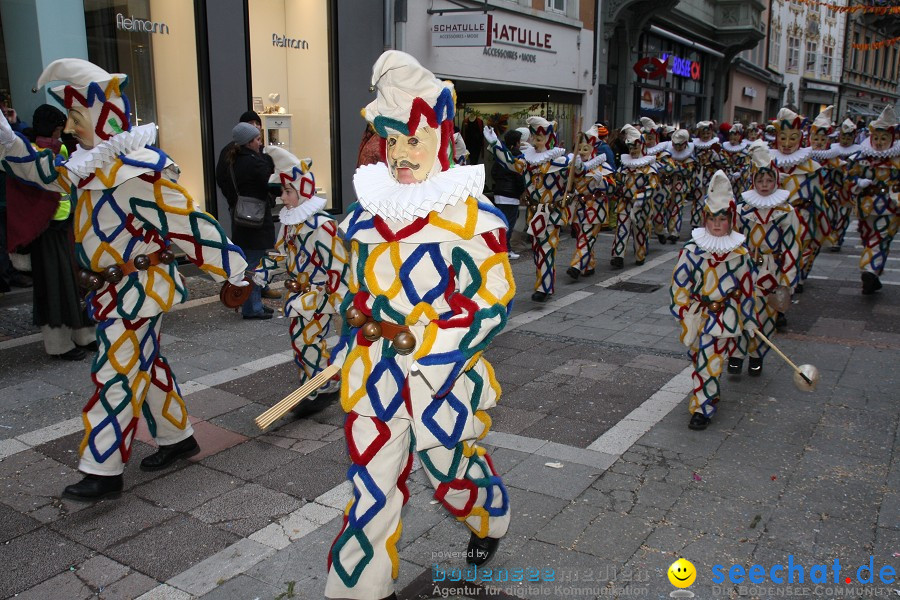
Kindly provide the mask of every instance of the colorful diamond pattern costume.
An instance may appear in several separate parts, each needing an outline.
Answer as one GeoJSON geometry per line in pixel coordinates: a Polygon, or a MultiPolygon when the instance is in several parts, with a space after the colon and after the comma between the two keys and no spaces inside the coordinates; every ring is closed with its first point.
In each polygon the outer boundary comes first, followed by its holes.
{"type": "Polygon", "coordinates": [[[856,208],[859,219],[859,233],[863,246],[859,265],[861,271],[873,273],[880,277],[884,269],[889,255],[891,243],[900,226],[900,141],[894,143],[888,150],[880,152],[873,149],[866,139],[859,153],[849,159],[849,177],[856,200],[856,208]],[[872,181],[870,185],[862,187],[858,183],[864,179],[872,181]]]}
{"type": "Polygon", "coordinates": [[[624,258],[629,235],[632,239],[636,262],[645,261],[648,245],[649,221],[651,206],[655,192],[660,185],[654,156],[644,156],[639,159],[634,159],[627,155],[623,155],[615,176],[619,197],[616,209],[617,225],[612,250],[612,257],[624,258]]]}
{"type": "Polygon", "coordinates": [[[570,265],[582,272],[595,269],[596,263],[594,248],[601,227],[607,221],[608,215],[609,194],[614,186],[611,169],[605,161],[605,156],[598,156],[584,163],[582,169],[577,173],[573,186],[575,196],[572,206],[573,217],[578,226],[575,252],[570,265]]]}

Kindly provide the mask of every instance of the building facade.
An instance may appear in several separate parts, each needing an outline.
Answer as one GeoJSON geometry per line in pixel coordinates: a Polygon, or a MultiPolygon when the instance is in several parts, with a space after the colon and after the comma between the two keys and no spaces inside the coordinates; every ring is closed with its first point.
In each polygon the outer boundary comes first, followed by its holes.
{"type": "MultiPolygon", "coordinates": [[[[763,123],[774,116],[777,112],[784,87],[781,76],[766,69],[768,43],[764,38],[755,47],[742,51],[733,61],[729,74],[729,91],[722,114],[723,121],[738,122],[746,125],[752,122],[763,123]]],[[[768,6],[762,15],[763,22],[768,23],[768,6]]]]}

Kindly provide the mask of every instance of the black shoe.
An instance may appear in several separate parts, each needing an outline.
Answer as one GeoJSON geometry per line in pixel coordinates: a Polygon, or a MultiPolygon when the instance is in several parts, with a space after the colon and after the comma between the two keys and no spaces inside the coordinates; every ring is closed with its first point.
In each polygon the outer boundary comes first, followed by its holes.
{"type": "Polygon", "coordinates": [[[581,273],[580,272],[577,268],[573,267],[569,267],[566,272],[568,276],[574,280],[576,280],[580,277],[581,273]]]}
{"type": "Polygon", "coordinates": [[[64,353],[60,354],[52,355],[55,358],[68,361],[78,361],[83,360],[86,356],[85,352],[77,346],[64,353]]]}
{"type": "Polygon", "coordinates": [[[586,269],[582,274],[583,277],[587,277],[591,276],[595,274],[595,269],[586,269]]]}
{"type": "Polygon", "coordinates": [[[243,315],[243,319],[247,320],[252,319],[262,320],[273,319],[273,312],[266,312],[265,309],[262,313],[246,315],[243,315]]]}
{"type": "Polygon", "coordinates": [[[78,483],[67,486],[62,493],[63,498],[79,501],[93,501],[106,498],[113,499],[120,497],[123,486],[123,475],[103,476],[88,474],[78,483]]]}
{"type": "Polygon", "coordinates": [[[861,274],[862,284],[862,294],[869,295],[882,288],[882,285],[878,276],[873,273],[866,271],[861,274]]]}
{"type": "Polygon", "coordinates": [[[480,567],[489,561],[499,546],[500,538],[493,538],[489,537],[481,538],[472,532],[466,554],[466,560],[468,564],[476,565],[480,567]]]}
{"type": "Polygon", "coordinates": [[[711,421],[710,417],[707,417],[700,412],[695,412],[692,416],[688,425],[689,429],[696,430],[705,430],[711,421]]]}
{"type": "Polygon", "coordinates": [[[536,302],[546,302],[549,298],[549,294],[539,291],[537,291],[532,294],[531,299],[536,302]]]}
{"type": "Polygon", "coordinates": [[[776,329],[781,329],[787,326],[788,323],[785,314],[779,312],[777,314],[775,323],[776,329]]]}
{"type": "Polygon", "coordinates": [[[636,260],[635,263],[636,266],[640,266],[644,264],[646,260],[642,259],[640,260],[636,260]]]}
{"type": "Polygon", "coordinates": [[[20,272],[16,272],[10,277],[9,284],[14,287],[23,288],[29,288],[33,287],[33,281],[31,277],[20,272]]]}
{"type": "Polygon", "coordinates": [[[668,241],[673,244],[677,243],[679,240],[678,236],[673,235],[669,235],[671,236],[668,236],[668,241]]]}
{"type": "Polygon", "coordinates": [[[798,283],[795,287],[794,292],[797,294],[802,294],[804,290],[804,286],[802,283],[798,283]]]}
{"type": "Polygon", "coordinates": [[[383,600],[397,600],[398,597],[397,597],[396,593],[392,593],[391,595],[382,599],[383,600]]]}
{"type": "Polygon", "coordinates": [[[730,374],[742,374],[743,360],[742,358],[731,357],[733,358],[729,358],[728,363],[727,372],[730,374]]]}
{"type": "Polygon", "coordinates": [[[831,252],[837,253],[841,252],[841,246],[832,246],[830,249],[831,252]]]}
{"type": "Polygon", "coordinates": [[[751,376],[760,376],[762,372],[763,364],[762,358],[755,358],[751,357],[749,360],[748,374],[751,376]]]}
{"type": "Polygon", "coordinates": [[[173,464],[178,458],[187,458],[200,452],[200,448],[193,436],[191,436],[175,444],[167,445],[161,445],[155,453],[144,458],[140,464],[140,468],[145,471],[154,471],[166,468],[173,464]]]}
{"type": "Polygon", "coordinates": [[[274,314],[275,310],[267,306],[263,306],[263,311],[268,314],[274,314]]]}
{"type": "Polygon", "coordinates": [[[99,349],[98,342],[94,341],[88,344],[82,345],[76,344],[77,348],[78,348],[86,352],[97,352],[99,349]]]}
{"type": "Polygon", "coordinates": [[[667,240],[666,236],[665,235],[660,233],[661,234],[657,234],[658,239],[659,243],[665,245],[667,240]]]}
{"type": "Polygon", "coordinates": [[[610,260],[610,264],[613,270],[623,269],[624,265],[624,259],[621,257],[614,257],[610,260]]]}

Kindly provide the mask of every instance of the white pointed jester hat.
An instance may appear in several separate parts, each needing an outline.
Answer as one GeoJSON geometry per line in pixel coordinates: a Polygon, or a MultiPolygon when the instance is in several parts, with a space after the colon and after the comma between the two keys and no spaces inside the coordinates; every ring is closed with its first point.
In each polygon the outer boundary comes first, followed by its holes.
{"type": "Polygon", "coordinates": [[[634,144],[637,142],[642,142],[643,140],[641,133],[636,128],[629,124],[627,124],[622,128],[620,133],[624,142],[629,146],[634,144]]]}
{"type": "Polygon", "coordinates": [[[803,118],[788,107],[782,107],[777,114],[775,119],[774,126],[777,131],[781,131],[783,129],[802,129],[803,118]]]}
{"type": "Polygon", "coordinates": [[[753,177],[762,172],[768,172],[774,176],[776,183],[780,180],[778,171],[775,167],[774,160],[768,145],[763,139],[757,139],[748,147],[751,163],[751,172],[753,177]]]}
{"type": "Polygon", "coordinates": [[[710,216],[715,216],[727,214],[733,217],[736,210],[736,205],[731,182],[723,170],[717,170],[713,175],[710,181],[705,201],[704,212],[710,216]]]}
{"type": "Polygon", "coordinates": [[[857,126],[853,121],[849,119],[845,119],[840,126],[840,132],[846,134],[853,133],[857,130],[857,126]]]}
{"type": "Polygon", "coordinates": [[[886,130],[893,133],[897,130],[898,120],[892,105],[887,105],[877,119],[873,120],[869,125],[869,129],[872,131],[879,130],[886,130]]]}
{"type": "Polygon", "coordinates": [[[300,159],[288,151],[278,146],[270,145],[265,148],[266,154],[272,158],[276,168],[269,179],[269,185],[289,185],[297,191],[302,201],[311,198],[315,193],[316,188],[313,174],[311,170],[312,160],[308,158],[300,159]]]}
{"type": "Polygon", "coordinates": [[[656,132],[660,130],[660,126],[648,117],[641,117],[640,120],[641,126],[640,131],[645,134],[651,132],[656,132]]]}
{"type": "Polygon", "coordinates": [[[833,127],[832,118],[832,114],[834,107],[833,105],[829,105],[819,113],[811,125],[811,132],[822,129],[829,133],[832,131],[833,127]]]}

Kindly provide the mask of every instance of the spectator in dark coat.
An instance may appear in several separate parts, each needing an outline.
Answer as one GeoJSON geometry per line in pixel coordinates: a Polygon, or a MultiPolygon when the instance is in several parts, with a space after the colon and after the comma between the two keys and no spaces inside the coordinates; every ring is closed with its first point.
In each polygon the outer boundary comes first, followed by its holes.
{"type": "MultiPolygon", "coordinates": [[[[500,162],[494,161],[491,171],[493,181],[494,203],[506,218],[509,225],[507,240],[509,245],[519,213],[520,199],[525,190],[525,180],[523,175],[507,169],[500,162]]],[[[520,145],[522,133],[514,129],[506,132],[504,136],[504,144],[515,157],[521,156],[520,145]]],[[[510,259],[520,258],[518,254],[509,250],[508,254],[510,259]]]]}

